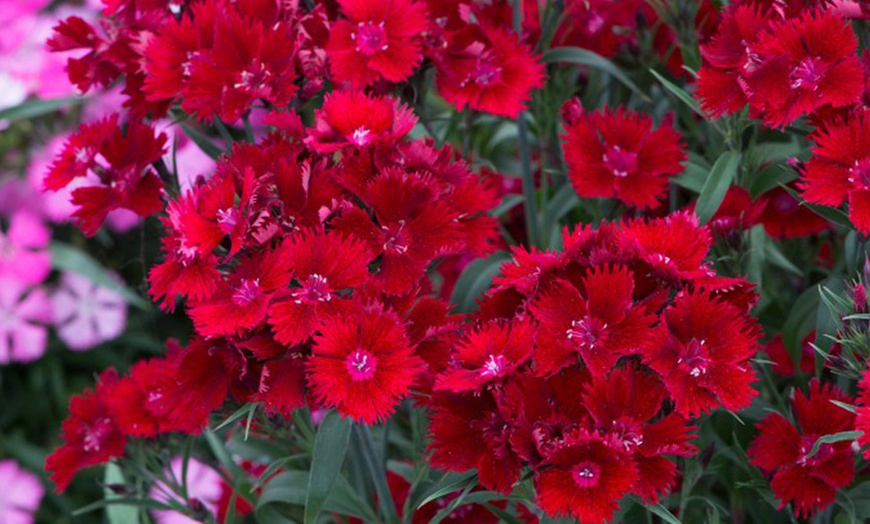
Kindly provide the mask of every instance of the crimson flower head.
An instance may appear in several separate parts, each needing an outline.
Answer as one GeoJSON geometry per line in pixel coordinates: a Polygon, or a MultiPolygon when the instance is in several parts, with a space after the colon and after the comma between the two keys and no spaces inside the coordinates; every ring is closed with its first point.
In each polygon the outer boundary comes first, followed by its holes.
{"type": "Polygon", "coordinates": [[[379,306],[362,306],[356,314],[335,317],[325,323],[322,333],[315,336],[311,355],[308,365],[308,383],[315,398],[328,407],[336,407],[341,414],[368,424],[384,420],[394,411],[396,403],[410,392],[410,388],[423,367],[423,361],[414,354],[403,325],[396,314],[379,306]]]}
{"type": "Polygon", "coordinates": [[[569,516],[583,523],[598,524],[611,520],[620,500],[638,479],[638,469],[627,454],[616,441],[580,431],[567,438],[564,445],[553,452],[546,462],[551,467],[540,472],[536,482],[538,501],[542,510],[552,516],[569,516]]]}
{"type": "Polygon", "coordinates": [[[757,426],[759,433],[747,450],[750,462],[766,473],[772,473],[771,487],[783,506],[793,502],[795,515],[807,518],[834,502],[838,490],[850,484],[855,477],[854,454],[849,441],[821,444],[816,453],[810,456],[811,451],[819,437],[855,429],[855,415],[835,405],[830,401],[851,402],[851,398],[833,385],[821,385],[815,378],[810,385],[809,397],[797,390],[791,403],[797,426],[778,413],[769,414],[757,426]]]}
{"type": "Polygon", "coordinates": [[[799,117],[829,104],[834,107],[843,107],[859,102],[862,98],[864,86],[864,69],[857,57],[857,39],[848,21],[830,11],[805,11],[800,18],[785,20],[776,24],[767,32],[762,33],[755,47],[759,64],[744,78],[748,89],[750,105],[754,112],[762,117],[766,125],[773,127],[784,127],[799,117]]]}
{"type": "Polygon", "coordinates": [[[85,184],[72,192],[72,202],[77,208],[73,215],[85,234],[91,236],[95,234],[110,211],[121,208],[130,210],[141,216],[146,216],[163,210],[161,196],[163,184],[150,164],[161,159],[168,138],[163,134],[156,135],[153,127],[135,122],[128,123],[124,132],[118,124],[118,114],[91,124],[85,124],[69,139],[64,148],[53,164],[45,180],[45,188],[56,191],[71,183],[75,178],[85,178],[85,184]]]}
{"type": "Polygon", "coordinates": [[[683,169],[681,163],[686,157],[680,135],[668,124],[653,130],[652,117],[620,108],[615,111],[609,108],[592,113],[585,113],[566,123],[566,132],[562,137],[569,178],[578,195],[585,198],[596,197],[613,197],[627,205],[643,209],[654,207],[666,193],[668,178],[680,173],[683,169]]]}
{"type": "Polygon", "coordinates": [[[760,328],[757,323],[734,306],[704,291],[684,292],[675,297],[673,304],[664,311],[661,342],[645,352],[644,361],[663,377],[663,381],[675,403],[676,411],[684,416],[691,417],[707,412],[721,404],[727,409],[738,410],[747,406],[758,393],[750,385],[756,377],[749,360],[755,355],[760,328]]]}
{"type": "Polygon", "coordinates": [[[118,381],[117,373],[111,368],[102,374],[94,392],[89,390],[71,399],[69,409],[71,414],[62,424],[64,444],[46,459],[46,470],[53,472],[51,479],[54,483],[58,492],[64,491],[76,472],[87,467],[104,463],[113,458],[123,456],[127,438],[111,415],[106,403],[118,381]]]}
{"type": "Polygon", "coordinates": [[[471,109],[499,116],[515,118],[524,110],[531,95],[531,90],[542,86],[544,82],[544,66],[528,47],[519,42],[515,34],[502,27],[469,24],[449,36],[447,48],[435,59],[438,71],[437,82],[439,93],[450,103],[460,110],[467,106],[471,109]]]}
{"type": "MultiPolygon", "coordinates": [[[[767,234],[775,238],[794,238],[808,236],[822,232],[830,226],[828,221],[805,206],[800,205],[800,201],[782,187],[776,187],[762,195],[767,203],[759,218],[764,227],[767,234]]],[[[794,182],[788,186],[797,189],[794,182]]]]}
{"type": "Polygon", "coordinates": [[[865,234],[870,233],[870,111],[866,110],[844,121],[838,120],[820,127],[813,135],[817,144],[812,150],[813,155],[806,164],[805,175],[799,184],[803,189],[802,197],[811,203],[835,207],[849,201],[849,216],[851,221],[859,231],[865,234]]]}
{"type": "Polygon", "coordinates": [[[409,0],[339,0],[341,11],[347,18],[338,21],[332,26],[326,51],[330,61],[333,78],[338,82],[347,82],[356,88],[363,88],[381,79],[393,82],[401,82],[409,77],[422,60],[421,37],[428,27],[426,3],[409,0]]]}
{"type": "Polygon", "coordinates": [[[388,97],[379,97],[367,95],[361,91],[335,91],[325,96],[323,107],[316,112],[315,127],[308,130],[308,138],[304,141],[309,148],[321,153],[331,153],[349,145],[358,148],[372,147],[376,145],[395,145],[413,128],[417,120],[412,111],[395,99],[388,97]]]}

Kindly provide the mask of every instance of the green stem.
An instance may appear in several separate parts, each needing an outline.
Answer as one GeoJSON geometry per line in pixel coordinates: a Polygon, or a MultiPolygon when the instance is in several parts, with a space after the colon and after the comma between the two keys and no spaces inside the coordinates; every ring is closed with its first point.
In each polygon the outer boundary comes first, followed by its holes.
{"type": "Polygon", "coordinates": [[[538,221],[537,202],[537,197],[535,188],[534,175],[532,171],[530,149],[528,138],[528,132],[525,117],[525,113],[521,113],[517,120],[518,126],[519,143],[522,175],[524,202],[527,234],[529,246],[534,246],[541,247],[540,240],[540,225],[538,221]]]}

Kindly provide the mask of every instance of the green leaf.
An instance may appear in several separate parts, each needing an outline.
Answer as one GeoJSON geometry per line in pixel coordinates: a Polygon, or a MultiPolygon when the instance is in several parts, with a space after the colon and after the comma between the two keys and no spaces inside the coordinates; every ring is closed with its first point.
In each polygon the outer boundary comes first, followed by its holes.
{"type": "Polygon", "coordinates": [[[852,226],[848,216],[846,213],[837,208],[810,204],[800,198],[800,196],[796,190],[783,184],[779,184],[783,189],[799,201],[801,205],[806,207],[822,217],[836,224],[851,228],[852,226]]]}
{"type": "Polygon", "coordinates": [[[610,60],[592,51],[578,47],[566,46],[564,47],[553,48],[543,52],[543,63],[549,63],[566,62],[598,69],[609,74],[622,83],[642,99],[647,102],[650,101],[649,97],[632,81],[610,60]]]}
{"type": "Polygon", "coordinates": [[[217,160],[225,152],[219,146],[215,145],[209,136],[181,121],[180,125],[188,137],[206,154],[213,159],[217,160]]]}
{"type": "MultiPolygon", "coordinates": [[[[139,508],[135,505],[128,505],[114,504],[105,506],[107,520],[111,524],[125,524],[138,522],[139,518],[139,508]]],[[[125,480],[122,472],[116,463],[110,462],[106,465],[104,477],[104,495],[107,500],[119,499],[122,497],[111,490],[109,486],[118,485],[125,485],[125,480]]]]}
{"type": "Polygon", "coordinates": [[[374,485],[381,509],[382,514],[387,522],[398,522],[399,519],[396,510],[395,503],[388,485],[387,480],[385,464],[385,460],[382,453],[376,449],[369,426],[363,425],[359,425],[355,427],[359,441],[362,445],[362,453],[370,479],[374,485]]]}
{"type": "Polygon", "coordinates": [[[629,498],[630,499],[646,508],[650,512],[662,519],[665,522],[669,524],[682,524],[680,520],[675,516],[665,507],[661,504],[652,504],[654,505],[644,504],[640,498],[634,495],[630,495],[629,498]]]}
{"type": "Polygon", "coordinates": [[[702,190],[706,181],[709,168],[697,164],[690,161],[685,166],[684,172],[670,180],[672,182],[686,189],[695,193],[700,193],[702,190]]]}
{"type": "Polygon", "coordinates": [[[459,312],[469,312],[475,307],[475,299],[482,295],[485,290],[489,288],[493,277],[499,273],[502,263],[510,258],[505,251],[499,251],[486,258],[474,260],[466,266],[456,283],[451,299],[451,303],[455,304],[459,312]]]}
{"type": "Polygon", "coordinates": [[[43,99],[32,99],[24,102],[16,106],[0,110],[0,121],[7,121],[11,122],[38,117],[65,108],[74,106],[82,103],[87,98],[83,97],[66,97],[68,98],[43,99]]]}
{"type": "Polygon", "coordinates": [[[843,402],[831,399],[830,398],[829,402],[843,409],[852,413],[857,413],[857,406],[843,402]]]}
{"type": "Polygon", "coordinates": [[[129,304],[146,312],[151,309],[151,303],[127,287],[117,280],[95,260],[87,254],[68,244],[53,241],[50,246],[52,266],[56,270],[76,273],[88,278],[98,285],[116,292],[122,296],[129,304]]]}
{"type": "MultiPolygon", "coordinates": [[[[310,481],[310,474],[306,471],[291,470],[280,473],[271,478],[262,491],[256,505],[258,513],[272,505],[286,504],[304,506],[306,502],[308,491],[307,487],[310,481]]],[[[331,492],[323,506],[323,510],[359,518],[366,522],[374,522],[378,520],[374,512],[353,489],[342,475],[337,475],[331,492]]]]}
{"type": "Polygon", "coordinates": [[[477,484],[477,473],[473,471],[462,473],[448,472],[433,486],[416,506],[417,509],[432,501],[445,496],[458,490],[465,489],[469,486],[473,486],[477,484]]]}
{"type": "Polygon", "coordinates": [[[581,202],[573,186],[569,183],[564,183],[547,203],[544,213],[544,224],[558,224],[560,220],[581,202]]]}
{"type": "Polygon", "coordinates": [[[695,112],[702,117],[707,117],[702,110],[701,110],[693,96],[688,93],[683,89],[670,81],[654,70],[650,69],[650,73],[668,90],[695,112]]]}
{"type": "Polygon", "coordinates": [[[852,441],[863,435],[863,431],[843,431],[835,434],[827,435],[818,438],[810,450],[801,460],[806,460],[812,458],[819,450],[822,444],[829,444],[846,441],[852,441]]]}
{"type": "Polygon", "coordinates": [[[338,412],[331,410],[322,421],[317,431],[305,504],[304,523],[309,524],[315,523],[332,489],[343,463],[347,449],[353,421],[342,417],[338,412]]]}
{"type": "Polygon", "coordinates": [[[797,178],[797,174],[792,170],[785,167],[779,164],[774,164],[763,169],[752,177],[749,189],[750,194],[754,200],[766,192],[780,185],[786,184],[797,178]]]}
{"type": "Polygon", "coordinates": [[[783,342],[792,359],[796,364],[800,362],[801,355],[800,340],[815,327],[817,312],[820,302],[819,290],[817,286],[813,286],[806,290],[791,304],[791,308],[782,329],[783,342]]]}
{"type": "Polygon", "coordinates": [[[501,202],[489,212],[493,217],[498,217],[522,203],[524,199],[522,195],[514,194],[510,194],[504,196],[501,202]]]}
{"type": "Polygon", "coordinates": [[[723,200],[728,189],[735,178],[742,156],[739,152],[727,151],[717,159],[710,171],[696,203],[695,212],[702,224],[707,223],[717,211],[723,200]]]}

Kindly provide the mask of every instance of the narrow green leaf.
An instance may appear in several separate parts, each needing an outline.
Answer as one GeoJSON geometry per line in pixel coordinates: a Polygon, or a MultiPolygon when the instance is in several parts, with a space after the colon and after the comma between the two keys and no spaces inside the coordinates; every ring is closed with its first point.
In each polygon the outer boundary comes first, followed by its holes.
{"type": "Polygon", "coordinates": [[[517,206],[524,201],[523,196],[516,194],[510,194],[504,196],[501,202],[489,212],[493,217],[498,217],[517,206]]]}
{"type": "Polygon", "coordinates": [[[785,168],[782,164],[773,164],[763,169],[752,177],[749,189],[750,194],[754,200],[766,192],[780,185],[789,183],[797,177],[797,173],[790,169],[785,168]]]}
{"type": "Polygon", "coordinates": [[[815,327],[817,312],[820,302],[818,286],[813,286],[806,290],[791,304],[791,308],[782,329],[783,342],[792,359],[796,364],[800,362],[801,356],[800,340],[815,327]]]}
{"type": "Polygon", "coordinates": [[[170,505],[151,499],[142,499],[129,497],[111,499],[105,498],[83,506],[73,511],[71,516],[76,517],[110,506],[115,505],[135,506],[146,509],[163,510],[168,510],[172,511],[177,509],[170,505]]]}
{"type": "Polygon", "coordinates": [[[305,504],[304,523],[309,524],[315,523],[332,489],[341,468],[347,450],[352,424],[352,420],[341,417],[336,411],[331,410],[322,421],[317,431],[305,504]]]}
{"type": "Polygon", "coordinates": [[[114,278],[95,260],[84,252],[68,244],[53,241],[50,246],[52,267],[58,270],[76,273],[88,278],[98,285],[116,292],[122,296],[129,304],[147,312],[151,308],[151,303],[130,289],[114,278]]]}
{"type": "Polygon", "coordinates": [[[677,98],[702,117],[706,116],[700,108],[693,96],[680,87],[670,81],[654,70],[650,69],[650,73],[670,92],[676,96],[677,98]]]}
{"type": "Polygon", "coordinates": [[[384,454],[377,450],[369,427],[365,425],[356,426],[357,435],[362,446],[362,453],[370,479],[374,485],[379,502],[382,514],[387,522],[398,522],[399,520],[393,498],[387,482],[384,454]]]}
{"type": "Polygon", "coordinates": [[[0,121],[7,121],[11,122],[38,117],[65,108],[74,106],[82,103],[87,98],[83,97],[66,97],[68,98],[43,99],[32,99],[24,102],[16,106],[0,110],[0,121]]]}
{"type": "Polygon", "coordinates": [[[843,409],[852,413],[857,413],[857,407],[848,403],[842,402],[836,400],[830,399],[829,402],[843,409]]]}
{"type": "Polygon", "coordinates": [[[802,459],[805,460],[812,458],[819,450],[822,444],[829,444],[846,441],[852,441],[863,435],[863,431],[843,431],[835,434],[827,435],[818,438],[811,449],[802,459]]]}
{"type": "Polygon", "coordinates": [[[768,241],[765,246],[765,251],[766,257],[772,264],[797,275],[802,275],[802,271],[789,260],[780,250],[775,242],[768,241]]]}
{"type": "Polygon", "coordinates": [[[696,203],[695,212],[702,224],[707,223],[714,214],[721,204],[727,191],[735,177],[742,157],[739,152],[727,151],[717,159],[710,171],[696,203]]]}
{"type": "Polygon", "coordinates": [[[467,488],[469,486],[473,486],[477,484],[477,473],[473,471],[464,473],[448,472],[431,487],[427,493],[416,506],[417,509],[432,501],[445,496],[458,490],[467,488]]]}
{"type": "Polygon", "coordinates": [[[217,160],[225,152],[219,146],[215,145],[209,136],[181,121],[179,125],[180,125],[187,136],[206,154],[213,159],[217,160]]]}
{"type": "Polygon", "coordinates": [[[451,303],[455,304],[459,312],[467,312],[473,310],[475,303],[475,299],[482,295],[485,290],[489,287],[493,277],[499,273],[502,263],[510,258],[505,251],[499,251],[484,259],[478,259],[468,264],[457,281],[451,299],[451,303]]]}
{"type": "Polygon", "coordinates": [[[662,519],[665,522],[669,524],[682,524],[680,520],[675,516],[665,507],[661,504],[644,504],[640,498],[634,495],[629,495],[629,499],[646,508],[650,512],[662,519]]]}
{"type": "Polygon", "coordinates": [[[686,189],[695,193],[700,193],[703,188],[709,172],[709,168],[702,166],[690,161],[685,166],[684,172],[670,180],[672,182],[686,189]]]}
{"type": "Polygon", "coordinates": [[[622,72],[618,66],[608,59],[592,51],[578,47],[567,46],[549,49],[543,53],[543,63],[549,63],[566,62],[598,69],[609,74],[622,83],[631,90],[643,100],[649,102],[649,97],[632,81],[622,72]]]}
{"type": "MultiPolygon", "coordinates": [[[[138,522],[139,516],[139,508],[134,505],[129,505],[113,504],[105,507],[106,515],[107,519],[110,524],[124,524],[138,522]]],[[[122,497],[111,490],[110,486],[117,485],[125,485],[125,480],[122,472],[116,463],[110,461],[106,466],[104,476],[104,497],[109,500],[119,499],[122,497]]]]}
{"type": "MultiPolygon", "coordinates": [[[[310,474],[306,471],[291,470],[282,472],[272,477],[265,486],[256,504],[257,512],[272,505],[278,505],[285,504],[301,506],[305,506],[308,491],[307,487],[310,481],[310,474]]],[[[337,475],[332,490],[323,507],[324,511],[333,512],[359,518],[366,522],[374,522],[378,520],[374,512],[353,489],[343,475],[337,475]]]]}
{"type": "Polygon", "coordinates": [[[234,422],[248,416],[250,412],[256,410],[256,403],[249,403],[242,406],[226,419],[213,429],[214,431],[218,431],[228,426],[234,422]]]}
{"type": "Polygon", "coordinates": [[[544,224],[558,224],[563,217],[580,204],[580,200],[573,186],[569,183],[564,183],[547,203],[544,213],[544,224]]]}
{"type": "Polygon", "coordinates": [[[796,190],[784,184],[779,184],[783,189],[799,201],[801,205],[806,207],[822,217],[836,224],[851,228],[852,226],[847,214],[838,208],[810,204],[800,198],[800,196],[796,190]]]}

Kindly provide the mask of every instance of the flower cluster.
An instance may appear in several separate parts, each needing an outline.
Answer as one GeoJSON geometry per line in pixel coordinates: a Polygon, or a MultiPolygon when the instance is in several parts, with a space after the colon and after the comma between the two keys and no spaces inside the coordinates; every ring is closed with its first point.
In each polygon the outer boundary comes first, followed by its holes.
{"type": "Polygon", "coordinates": [[[676,213],[664,218],[602,225],[599,229],[579,228],[563,235],[564,252],[514,250],[514,260],[505,264],[492,292],[482,300],[472,328],[452,346],[450,358],[436,375],[431,407],[432,464],[455,472],[477,467],[482,486],[508,494],[526,466],[533,471],[540,506],[550,516],[567,515],[587,523],[610,520],[621,498],[631,492],[652,503],[675,484],[677,466],[665,456],[693,456],[691,419],[720,407],[739,411],[757,395],[750,360],[755,354],[761,333],[758,324],[747,314],[756,297],[747,281],[718,276],[704,260],[712,243],[709,232],[687,213],[676,213]]]}

